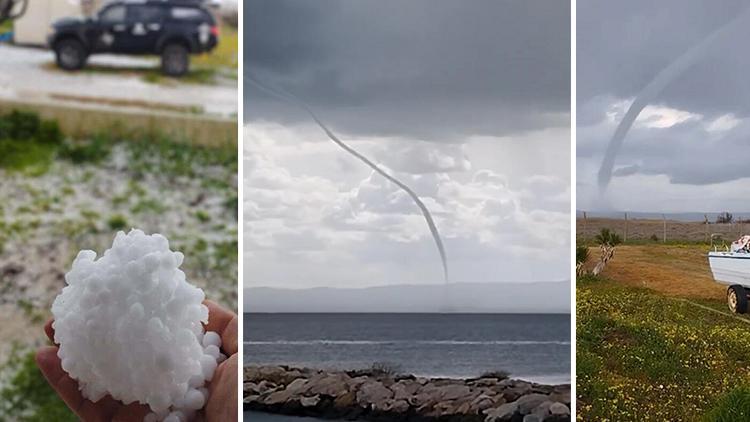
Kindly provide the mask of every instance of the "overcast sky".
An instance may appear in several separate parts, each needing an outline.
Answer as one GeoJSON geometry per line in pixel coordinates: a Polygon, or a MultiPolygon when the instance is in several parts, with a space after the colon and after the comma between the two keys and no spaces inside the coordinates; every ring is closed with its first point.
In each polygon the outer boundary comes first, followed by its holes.
{"type": "Polygon", "coordinates": [[[748,6],[746,1],[665,0],[656,2],[649,0],[633,0],[625,2],[604,2],[597,0],[579,0],[577,4],[577,208],[584,210],[605,209],[670,212],[703,211],[748,211],[750,191],[750,96],[750,56],[747,52],[747,41],[750,37],[750,14],[740,15],[748,6]],[[684,53],[738,16],[745,16],[736,29],[717,39],[695,65],[673,80],[642,113],[627,136],[615,164],[614,178],[604,197],[598,195],[597,174],[606,146],[628,107],[641,90],[663,69],[684,53]]]}
{"type": "MultiPolygon", "coordinates": [[[[446,247],[452,282],[548,281],[569,279],[570,175],[570,26],[568,1],[443,1],[427,0],[309,1],[251,0],[245,3],[245,70],[268,85],[284,88],[310,105],[341,139],[377,162],[414,189],[434,215],[446,247]]],[[[421,213],[407,195],[333,144],[302,110],[271,97],[246,82],[244,155],[245,285],[293,288],[325,286],[356,287],[406,283],[423,284],[443,282],[439,255],[421,213]]]]}

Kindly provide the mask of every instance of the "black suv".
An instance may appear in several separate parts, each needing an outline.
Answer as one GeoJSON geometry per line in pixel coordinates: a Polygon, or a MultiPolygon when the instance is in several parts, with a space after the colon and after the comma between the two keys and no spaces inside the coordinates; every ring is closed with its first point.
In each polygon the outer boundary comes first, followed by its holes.
{"type": "Polygon", "coordinates": [[[218,44],[218,31],[214,17],[199,1],[179,0],[153,0],[127,1],[117,0],[108,3],[98,11],[95,17],[85,19],[67,18],[59,20],[52,25],[52,32],[48,39],[48,44],[55,52],[58,66],[67,70],[81,69],[86,63],[88,56],[95,53],[138,54],[138,55],[155,54],[161,56],[161,68],[164,73],[171,76],[179,76],[185,74],[189,67],[189,54],[196,54],[211,51],[218,44]]]}

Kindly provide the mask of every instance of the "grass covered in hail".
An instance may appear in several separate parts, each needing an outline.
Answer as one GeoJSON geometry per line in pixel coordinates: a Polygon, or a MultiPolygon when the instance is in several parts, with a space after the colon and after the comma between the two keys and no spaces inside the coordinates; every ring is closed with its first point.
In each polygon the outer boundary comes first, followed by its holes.
{"type": "Polygon", "coordinates": [[[0,116],[0,197],[13,199],[0,202],[0,321],[0,337],[4,340],[0,345],[0,420],[65,420],[53,415],[68,411],[49,389],[39,389],[39,394],[28,393],[45,383],[32,361],[33,349],[46,342],[42,324],[50,317],[49,307],[64,285],[64,276],[80,249],[103,250],[110,245],[117,231],[138,227],[149,233],[162,233],[169,237],[172,249],[186,255],[181,268],[191,283],[203,289],[207,297],[231,309],[237,309],[237,147],[204,148],[153,135],[136,138],[105,133],[86,139],[72,139],[61,133],[54,121],[46,121],[31,113],[15,112],[0,116]],[[4,401],[15,405],[3,408],[4,401]]]}
{"type": "Polygon", "coordinates": [[[729,315],[722,298],[708,299],[669,297],[649,289],[630,286],[608,279],[587,276],[578,279],[576,304],[577,320],[577,420],[643,421],[682,420],[690,421],[745,420],[750,413],[750,335],[750,319],[729,315]]]}

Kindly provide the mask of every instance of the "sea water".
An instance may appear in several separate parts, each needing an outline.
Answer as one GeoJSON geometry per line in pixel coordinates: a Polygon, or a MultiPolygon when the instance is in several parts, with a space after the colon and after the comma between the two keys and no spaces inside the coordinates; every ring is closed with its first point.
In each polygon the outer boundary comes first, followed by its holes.
{"type": "Polygon", "coordinates": [[[244,364],[282,364],[323,369],[365,369],[378,362],[390,365],[402,372],[423,376],[460,378],[475,377],[489,371],[501,370],[510,373],[512,377],[543,383],[556,384],[570,382],[570,315],[566,314],[244,314],[244,364]]]}

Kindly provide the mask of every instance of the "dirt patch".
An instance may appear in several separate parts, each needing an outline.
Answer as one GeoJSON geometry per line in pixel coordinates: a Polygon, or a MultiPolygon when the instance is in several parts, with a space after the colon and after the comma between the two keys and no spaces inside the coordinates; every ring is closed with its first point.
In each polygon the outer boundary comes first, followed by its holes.
{"type": "MultiPolygon", "coordinates": [[[[603,273],[605,277],[620,283],[635,287],[647,288],[668,296],[696,299],[707,299],[714,300],[724,298],[725,287],[715,282],[712,277],[706,256],[707,252],[706,246],[680,245],[619,245],[615,252],[615,256],[609,263],[603,273]]],[[[595,258],[599,253],[598,248],[590,248],[590,257],[595,258]]]]}
{"type": "Polygon", "coordinates": [[[114,107],[127,107],[139,109],[148,109],[169,111],[181,113],[189,113],[198,114],[202,113],[202,109],[196,106],[183,106],[157,102],[143,100],[123,99],[119,99],[85,96],[50,93],[50,98],[63,101],[70,101],[88,104],[99,104],[114,107]]]}

